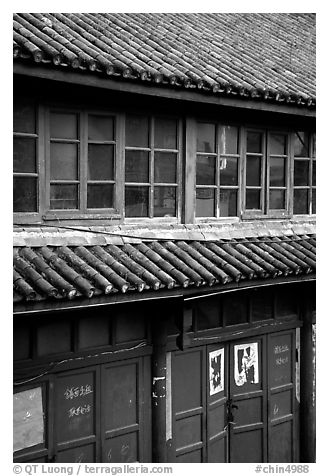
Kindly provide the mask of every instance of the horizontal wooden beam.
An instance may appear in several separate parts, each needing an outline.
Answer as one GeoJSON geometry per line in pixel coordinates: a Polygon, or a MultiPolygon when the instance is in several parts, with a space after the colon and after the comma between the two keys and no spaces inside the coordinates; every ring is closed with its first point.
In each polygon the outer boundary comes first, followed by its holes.
{"type": "Polygon", "coordinates": [[[13,70],[14,74],[23,75],[45,79],[70,83],[122,92],[172,99],[230,107],[263,111],[308,117],[316,117],[316,111],[303,107],[292,106],[273,104],[269,102],[235,98],[219,97],[215,95],[182,89],[179,90],[161,85],[157,86],[152,86],[148,84],[140,84],[134,83],[128,80],[117,80],[101,77],[96,74],[74,72],[49,69],[43,67],[18,63],[14,63],[13,70]]]}

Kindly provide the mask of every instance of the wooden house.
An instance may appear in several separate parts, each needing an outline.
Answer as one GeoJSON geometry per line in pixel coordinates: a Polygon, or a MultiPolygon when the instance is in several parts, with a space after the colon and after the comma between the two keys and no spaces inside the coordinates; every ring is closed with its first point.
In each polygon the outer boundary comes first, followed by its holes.
{"type": "Polygon", "coordinates": [[[40,14],[18,13],[13,17],[14,95],[14,458],[18,462],[312,462],[315,458],[315,162],[315,14],[116,13],[40,14]]]}

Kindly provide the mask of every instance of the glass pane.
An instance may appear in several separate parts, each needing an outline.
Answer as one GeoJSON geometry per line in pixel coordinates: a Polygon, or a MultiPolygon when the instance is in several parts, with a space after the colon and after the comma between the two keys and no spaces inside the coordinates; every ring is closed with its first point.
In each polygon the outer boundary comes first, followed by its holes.
{"type": "Polygon", "coordinates": [[[312,162],[312,185],[315,186],[316,184],[316,162],[314,159],[312,162]]]}
{"type": "Polygon", "coordinates": [[[223,297],[223,308],[222,306],[223,311],[224,321],[225,325],[234,325],[244,323],[248,321],[248,304],[247,295],[244,293],[239,293],[239,295],[233,297],[229,295],[223,297]]]}
{"type": "Polygon", "coordinates": [[[238,159],[236,158],[221,158],[220,161],[220,184],[223,185],[238,185],[238,159]]]}
{"type": "Polygon", "coordinates": [[[177,156],[176,153],[156,152],[154,154],[154,181],[157,183],[176,183],[176,160],[177,156]]]}
{"type": "Polygon", "coordinates": [[[126,150],[125,157],[125,182],[140,182],[145,183],[149,182],[149,153],[144,151],[130,150],[126,150]]]}
{"type": "Polygon", "coordinates": [[[252,210],[253,209],[259,210],[260,208],[260,190],[256,190],[248,189],[246,191],[246,209],[252,210]]]}
{"type": "Polygon", "coordinates": [[[197,152],[215,152],[215,124],[201,123],[197,123],[197,152]]]}
{"type": "Polygon", "coordinates": [[[196,184],[205,185],[211,185],[215,184],[216,159],[216,157],[197,156],[196,169],[196,184]]]}
{"type": "Polygon", "coordinates": [[[223,217],[233,216],[237,216],[237,190],[224,189],[220,189],[220,216],[223,217]]]}
{"type": "Polygon", "coordinates": [[[196,217],[211,217],[215,216],[215,189],[197,188],[196,191],[196,217]]]}
{"type": "Polygon", "coordinates": [[[14,177],[13,186],[13,212],[37,212],[37,177],[14,177]]]}
{"type": "Polygon", "coordinates": [[[36,142],[34,138],[23,138],[15,137],[13,143],[13,172],[30,173],[36,173],[36,142]]]}
{"type": "Polygon", "coordinates": [[[154,217],[172,217],[176,216],[176,187],[154,187],[154,217]]]}
{"type": "Polygon", "coordinates": [[[130,186],[125,188],[125,213],[126,217],[147,217],[149,214],[149,188],[147,187],[130,186]]]}
{"type": "Polygon", "coordinates": [[[272,209],[285,209],[285,197],[286,193],[285,190],[270,190],[269,195],[269,208],[272,209]]]}
{"type": "Polygon", "coordinates": [[[50,176],[51,180],[76,180],[78,177],[78,155],[77,144],[50,143],[50,176]]]}
{"type": "Polygon", "coordinates": [[[316,212],[316,189],[314,188],[312,188],[312,214],[315,214],[316,212]]]}
{"type": "Polygon", "coordinates": [[[78,139],[78,122],[76,114],[60,113],[51,113],[50,118],[50,134],[51,138],[78,139]]]}
{"type": "Polygon", "coordinates": [[[34,101],[28,98],[18,97],[14,99],[13,112],[13,128],[14,132],[32,133],[36,133],[36,114],[34,101]]]}
{"type": "Polygon", "coordinates": [[[278,187],[287,185],[285,183],[285,160],[287,159],[281,158],[270,158],[270,186],[278,187]]]}
{"type": "Polygon", "coordinates": [[[293,214],[307,214],[309,213],[308,206],[308,190],[306,189],[296,189],[295,188],[294,193],[293,214]]]}
{"type": "Polygon", "coordinates": [[[197,321],[197,326],[199,330],[209,329],[223,326],[222,325],[222,321],[220,313],[220,302],[218,297],[209,297],[211,298],[201,299],[195,303],[194,311],[197,321]]]}
{"type": "Polygon", "coordinates": [[[270,137],[270,154],[273,155],[286,155],[286,135],[280,134],[271,134],[270,137]]]}
{"type": "Polygon", "coordinates": [[[78,184],[50,184],[50,209],[78,209],[78,184]]]}
{"type": "Polygon", "coordinates": [[[276,303],[276,318],[296,318],[298,311],[298,306],[297,304],[300,298],[298,290],[290,285],[289,284],[288,289],[285,289],[285,286],[279,288],[277,292],[276,303]]]}
{"type": "Polygon", "coordinates": [[[263,160],[259,157],[251,156],[247,156],[246,178],[246,182],[247,186],[257,186],[261,185],[261,160],[263,160]]]}
{"type": "Polygon", "coordinates": [[[114,184],[88,184],[87,191],[87,208],[113,208],[113,198],[114,184]]]}
{"type": "Polygon", "coordinates": [[[88,144],[88,180],[114,180],[114,145],[110,145],[88,144]]]}
{"type": "Polygon", "coordinates": [[[312,134],[312,157],[315,157],[316,155],[316,135],[314,134],[312,134]]]}
{"type": "Polygon", "coordinates": [[[297,186],[305,186],[309,185],[309,161],[307,160],[294,160],[294,185],[297,186]]]}
{"type": "Polygon", "coordinates": [[[295,157],[308,157],[309,155],[308,150],[309,152],[309,142],[308,133],[301,131],[297,133],[296,132],[294,139],[294,153],[295,157]]]}
{"type": "Polygon", "coordinates": [[[160,118],[155,118],[154,123],[154,148],[171,149],[177,149],[177,122],[176,120],[160,118]]]}
{"type": "Polygon", "coordinates": [[[149,143],[149,121],[147,117],[140,116],[136,115],[128,115],[126,118],[126,146],[137,147],[148,147],[149,143]]]}
{"type": "Polygon", "coordinates": [[[88,139],[98,141],[114,141],[114,117],[105,116],[89,115],[88,118],[88,139]]]}
{"type": "Polygon", "coordinates": [[[262,153],[262,138],[263,134],[258,132],[247,132],[247,152],[256,153],[262,153]]]}
{"type": "Polygon", "coordinates": [[[273,295],[272,291],[264,290],[257,290],[252,293],[251,304],[252,320],[255,321],[267,320],[273,318],[273,295]]]}
{"type": "Polygon", "coordinates": [[[221,154],[238,154],[238,129],[237,127],[229,126],[223,126],[222,131],[222,138],[220,146],[221,150],[220,151],[221,154]]]}

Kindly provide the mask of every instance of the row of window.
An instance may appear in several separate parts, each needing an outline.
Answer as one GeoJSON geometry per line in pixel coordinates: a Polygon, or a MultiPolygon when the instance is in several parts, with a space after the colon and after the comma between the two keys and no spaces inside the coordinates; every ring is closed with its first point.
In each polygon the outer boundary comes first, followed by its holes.
{"type": "Polygon", "coordinates": [[[17,99],[14,106],[14,211],[18,213],[42,214],[46,217],[110,216],[116,213],[126,217],[179,218],[186,187],[193,185],[195,217],[210,218],[264,215],[315,214],[315,136],[306,131],[281,132],[213,123],[196,122],[196,133],[185,139],[189,153],[183,161],[182,120],[171,117],[111,114],[89,111],[66,111],[53,108],[36,108],[31,100],[17,99]],[[183,176],[182,169],[187,174],[193,173],[192,181],[183,176]]]}

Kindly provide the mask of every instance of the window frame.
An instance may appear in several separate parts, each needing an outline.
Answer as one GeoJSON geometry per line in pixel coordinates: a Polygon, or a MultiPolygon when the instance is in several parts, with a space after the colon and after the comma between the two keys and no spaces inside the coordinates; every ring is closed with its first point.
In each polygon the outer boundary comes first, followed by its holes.
{"type": "Polygon", "coordinates": [[[133,109],[125,111],[124,119],[123,156],[124,156],[123,165],[122,183],[123,189],[123,202],[122,217],[125,223],[129,223],[133,224],[138,223],[181,223],[182,217],[182,206],[184,198],[183,181],[183,151],[182,147],[183,143],[183,121],[181,116],[146,110],[142,112],[133,109]],[[149,182],[126,182],[125,177],[125,155],[128,150],[145,151],[149,154],[148,160],[149,170],[149,182]],[[131,187],[148,187],[149,193],[148,202],[149,216],[137,217],[127,217],[125,207],[125,194],[126,186],[131,187]],[[147,117],[149,126],[148,137],[149,142],[148,147],[126,146],[125,134],[126,132],[126,119],[128,115],[147,117]],[[177,127],[177,149],[167,149],[159,148],[154,146],[154,123],[156,118],[163,119],[171,119],[176,121],[177,127]],[[155,182],[154,177],[155,152],[175,153],[177,158],[176,165],[176,183],[155,182]],[[157,187],[176,187],[176,216],[170,217],[167,216],[159,217],[154,216],[154,188],[157,187]]]}
{"type": "Polygon", "coordinates": [[[292,214],[294,218],[298,218],[302,219],[310,217],[315,217],[317,212],[313,213],[313,193],[315,193],[316,187],[313,183],[313,168],[316,161],[315,143],[316,139],[315,135],[315,131],[303,130],[296,130],[292,132],[292,198],[292,214]],[[295,186],[294,182],[294,178],[295,164],[296,161],[308,161],[308,177],[309,181],[308,185],[295,186]],[[294,149],[294,144],[295,134],[300,132],[305,132],[308,136],[308,156],[303,157],[299,156],[295,156],[294,149]],[[294,213],[294,194],[295,190],[308,190],[307,199],[308,209],[309,213],[294,213]]]}

